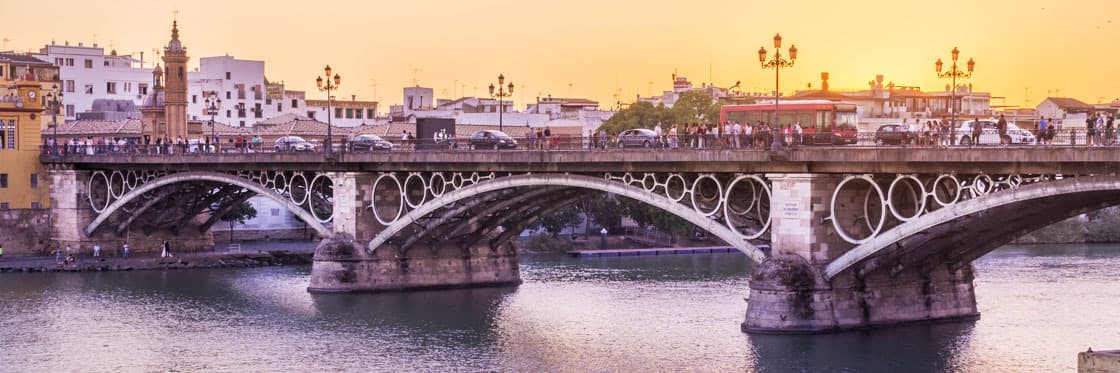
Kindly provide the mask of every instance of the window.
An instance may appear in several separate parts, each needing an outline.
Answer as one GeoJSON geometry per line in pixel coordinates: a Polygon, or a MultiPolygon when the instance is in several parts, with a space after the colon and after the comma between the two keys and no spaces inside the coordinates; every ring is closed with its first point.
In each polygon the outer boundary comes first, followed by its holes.
{"type": "Polygon", "coordinates": [[[71,117],[75,116],[75,114],[76,110],[75,105],[69,104],[67,105],[66,106],[66,115],[67,117],[71,117]]]}
{"type": "Polygon", "coordinates": [[[39,202],[32,202],[31,204],[31,208],[34,209],[41,209],[41,206],[39,202]]]}
{"type": "Polygon", "coordinates": [[[231,110],[227,110],[226,112],[226,116],[227,118],[231,118],[231,110]]]}
{"type": "Polygon", "coordinates": [[[0,210],[9,210],[9,203],[5,202],[1,203],[0,204],[0,210]]]}
{"type": "Polygon", "coordinates": [[[67,58],[66,61],[66,66],[73,67],[75,62],[76,61],[72,58],[67,58]]]}
{"type": "Polygon", "coordinates": [[[371,119],[375,118],[375,113],[374,109],[367,109],[367,118],[371,119]]]}
{"type": "MultiPolygon", "coordinates": [[[[2,121],[0,121],[0,138],[0,149],[16,149],[16,132],[15,134],[16,125],[15,120],[9,120],[5,128],[2,121]]],[[[3,187],[7,187],[6,175],[4,178],[3,187]]]]}
{"type": "Polygon", "coordinates": [[[254,110],[254,117],[257,118],[262,118],[263,110],[262,106],[260,103],[256,103],[253,112],[254,110]]]}
{"type": "Polygon", "coordinates": [[[244,127],[245,125],[245,121],[240,121],[239,123],[239,127],[244,127]]]}
{"type": "Polygon", "coordinates": [[[8,174],[0,174],[0,188],[8,188],[8,174]]]}
{"type": "Polygon", "coordinates": [[[343,109],[341,108],[336,108],[335,111],[334,117],[337,118],[341,118],[343,114],[343,109]]]}
{"type": "Polygon", "coordinates": [[[225,72],[225,80],[231,80],[231,72],[225,72]]]}
{"type": "Polygon", "coordinates": [[[345,108],[346,118],[349,119],[353,119],[353,109],[347,108],[346,110],[345,108]]]}
{"type": "Polygon", "coordinates": [[[226,98],[227,100],[232,99],[232,93],[230,91],[226,91],[226,98]]]}
{"type": "Polygon", "coordinates": [[[278,103],[276,107],[276,111],[278,112],[282,112],[283,111],[282,106],[282,104],[278,103]]]}
{"type": "Polygon", "coordinates": [[[30,175],[30,187],[33,188],[38,188],[38,174],[34,173],[30,175]]]}
{"type": "Polygon", "coordinates": [[[75,81],[73,80],[67,80],[65,83],[65,92],[71,93],[75,92],[75,81]]]}
{"type": "Polygon", "coordinates": [[[86,59],[85,58],[84,63],[85,68],[89,69],[93,68],[93,61],[90,59],[86,59]]]}
{"type": "Polygon", "coordinates": [[[292,98],[290,107],[294,109],[297,108],[298,108],[298,101],[297,99],[293,99],[292,98]]]}
{"type": "Polygon", "coordinates": [[[65,59],[61,58],[55,58],[55,64],[58,66],[64,66],[65,62],[64,63],[65,59]]]}
{"type": "Polygon", "coordinates": [[[192,104],[197,104],[197,95],[192,95],[192,104]]]}
{"type": "Polygon", "coordinates": [[[140,83],[138,86],[138,93],[141,95],[147,95],[148,93],[148,87],[146,83],[140,83]]]}
{"type": "Polygon", "coordinates": [[[93,85],[91,84],[86,84],[84,88],[84,93],[87,94],[93,94],[93,85]]]}
{"type": "Polygon", "coordinates": [[[355,109],[355,118],[360,119],[362,119],[363,115],[363,110],[361,109],[355,109]]]}
{"type": "Polygon", "coordinates": [[[178,78],[181,82],[184,78],[184,69],[181,65],[177,70],[178,74],[178,78]]]}
{"type": "Polygon", "coordinates": [[[110,62],[107,60],[106,60],[103,62],[103,66],[108,67],[110,66],[110,62]]]}
{"type": "Polygon", "coordinates": [[[117,92],[116,86],[116,82],[107,82],[106,85],[106,93],[112,94],[116,94],[117,92]]]}

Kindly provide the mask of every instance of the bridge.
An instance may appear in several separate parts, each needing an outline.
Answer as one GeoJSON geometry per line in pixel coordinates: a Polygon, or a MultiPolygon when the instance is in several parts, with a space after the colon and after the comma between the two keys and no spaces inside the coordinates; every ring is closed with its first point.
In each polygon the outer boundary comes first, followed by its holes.
{"type": "Polygon", "coordinates": [[[820,147],[778,151],[711,149],[666,150],[460,151],[404,151],[324,154],[314,153],[146,154],[44,155],[41,160],[51,169],[54,238],[60,245],[129,242],[135,247],[155,246],[164,239],[174,239],[184,250],[207,249],[212,242],[207,230],[224,211],[256,194],[279,202],[325,239],[315,254],[309,290],[325,292],[389,291],[466,286],[491,286],[520,283],[516,251],[511,242],[524,227],[562,207],[594,193],[607,192],[659,207],[720,238],[756,262],[743,331],[766,333],[810,333],[907,323],[978,318],[971,262],[1023,234],[1076,215],[1120,203],[1120,148],[1019,147],[966,149],[820,147]],[[773,248],[767,253],[758,248],[765,242],[773,248]]]}

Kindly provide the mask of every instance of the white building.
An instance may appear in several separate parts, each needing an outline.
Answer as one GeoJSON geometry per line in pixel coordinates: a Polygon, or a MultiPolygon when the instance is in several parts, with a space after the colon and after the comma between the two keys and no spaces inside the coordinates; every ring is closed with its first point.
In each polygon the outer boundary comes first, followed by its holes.
{"type": "Polygon", "coordinates": [[[662,105],[666,107],[671,108],[680,97],[681,93],[698,90],[707,92],[713,99],[726,98],[729,94],[729,89],[722,88],[711,85],[704,84],[700,87],[694,87],[690,81],[685,77],[673,74],[673,90],[669,91],[664,91],[661,96],[641,97],[637,97],[637,102],[648,102],[655,106],[662,105]]]}
{"type": "Polygon", "coordinates": [[[35,57],[41,60],[53,63],[59,67],[61,84],[60,90],[64,93],[64,113],[67,120],[75,119],[77,113],[89,111],[92,107],[94,100],[102,99],[117,100],[129,100],[138,105],[142,105],[142,100],[147,94],[153,78],[151,68],[144,68],[142,61],[130,55],[118,55],[115,49],[106,55],[104,49],[96,44],[89,47],[82,45],[70,46],[68,42],[62,45],[53,44],[45,45],[35,57]]]}
{"type": "Polygon", "coordinates": [[[260,121],[287,113],[306,114],[306,104],[302,92],[285,91],[282,83],[271,82],[265,77],[265,61],[242,60],[229,56],[201,58],[197,69],[188,73],[189,84],[188,91],[188,116],[193,120],[207,120],[211,118],[206,113],[206,100],[213,92],[222,102],[215,120],[236,127],[250,127],[260,121]]]}
{"type": "MultiPolygon", "coordinates": [[[[383,124],[388,122],[387,118],[377,118],[378,103],[374,101],[363,101],[357,100],[356,96],[351,96],[351,100],[343,100],[335,99],[330,102],[331,113],[328,121],[334,126],[347,127],[355,127],[364,125],[383,124]]],[[[307,108],[301,112],[309,118],[324,122],[328,122],[327,110],[328,104],[327,100],[306,100],[307,108]]]]}
{"type": "Polygon", "coordinates": [[[435,107],[434,94],[434,90],[430,88],[416,86],[414,87],[405,87],[403,91],[403,114],[408,115],[415,111],[430,110],[435,107]]]}

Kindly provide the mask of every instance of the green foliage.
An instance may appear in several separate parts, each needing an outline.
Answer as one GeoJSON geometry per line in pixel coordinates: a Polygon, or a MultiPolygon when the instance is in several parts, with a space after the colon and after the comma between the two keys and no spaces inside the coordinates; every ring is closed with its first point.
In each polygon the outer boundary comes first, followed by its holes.
{"type": "Polygon", "coordinates": [[[242,202],[227,212],[227,213],[220,217],[220,220],[231,224],[231,228],[234,223],[243,224],[247,221],[256,217],[258,213],[256,209],[251,204],[246,201],[242,201],[242,202]]]}
{"type": "Polygon", "coordinates": [[[676,123],[714,123],[719,121],[719,104],[711,97],[707,91],[694,90],[681,93],[678,99],[671,110],[676,123]]]}
{"type": "Polygon", "coordinates": [[[579,209],[574,205],[570,205],[559,209],[547,216],[544,216],[528,226],[528,229],[535,230],[543,228],[554,236],[558,235],[564,228],[574,226],[583,222],[579,209]]]}
{"type": "Polygon", "coordinates": [[[612,135],[616,135],[625,130],[637,128],[651,128],[660,122],[664,128],[675,121],[675,117],[671,110],[661,105],[655,106],[647,102],[637,102],[620,111],[604,122],[600,128],[607,131],[612,135]]]}
{"type": "MultiPolygon", "coordinates": [[[[622,207],[612,195],[605,193],[585,199],[581,204],[581,208],[589,218],[597,224],[608,229],[611,232],[617,232],[621,230],[622,220],[624,213],[622,207]]],[[[592,231],[587,233],[592,236],[592,231]]]]}

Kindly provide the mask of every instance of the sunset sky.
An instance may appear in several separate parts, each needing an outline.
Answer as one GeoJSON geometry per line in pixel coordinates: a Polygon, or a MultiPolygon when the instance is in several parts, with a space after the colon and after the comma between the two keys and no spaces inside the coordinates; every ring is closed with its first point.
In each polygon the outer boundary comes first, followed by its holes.
{"type": "Polygon", "coordinates": [[[777,31],[800,51],[796,66],[783,72],[783,92],[819,85],[819,73],[828,70],[834,89],[863,89],[878,73],[897,84],[921,86],[926,92],[943,90],[948,81],[936,79],[933,66],[937,57],[947,60],[954,45],[962,49],[961,60],[976,58],[975,90],[993,92],[993,105],[1034,105],[1053,91],[1092,103],[1120,98],[1120,18],[1120,0],[1018,1],[788,1],[699,0],[687,1],[571,0],[560,2],[497,0],[455,1],[250,1],[56,0],[46,4],[29,1],[7,2],[0,37],[9,39],[7,49],[35,51],[52,40],[91,43],[115,47],[121,53],[146,51],[146,59],[168,41],[173,12],[177,8],[182,39],[196,67],[199,57],[229,54],[242,59],[265,60],[268,78],[285,81],[289,89],[308,90],[308,98],[317,98],[313,81],[327,63],[343,76],[341,96],[374,99],[374,90],[384,104],[401,103],[401,88],[415,79],[442,98],[487,94],[486,86],[502,73],[515,84],[518,107],[540,95],[568,96],[588,97],[612,107],[617,88],[624,103],[649,93],[670,89],[674,70],[698,84],[708,81],[725,88],[740,80],[747,91],[772,91],[773,71],[759,68],[756,52],[761,45],[772,51],[772,37],[777,31]]]}

